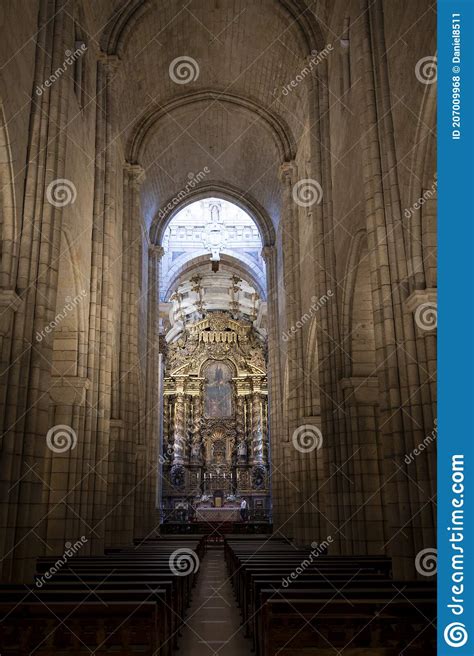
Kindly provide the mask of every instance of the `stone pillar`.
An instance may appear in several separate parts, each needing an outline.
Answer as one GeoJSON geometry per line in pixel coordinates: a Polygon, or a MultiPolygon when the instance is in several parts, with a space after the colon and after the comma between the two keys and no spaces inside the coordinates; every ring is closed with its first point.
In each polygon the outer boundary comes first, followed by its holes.
{"type": "MultiPolygon", "coordinates": [[[[65,178],[66,129],[68,118],[68,104],[69,78],[65,74],[31,103],[30,129],[23,201],[18,204],[23,207],[17,277],[14,286],[21,303],[11,294],[13,317],[11,321],[11,341],[8,347],[10,363],[2,382],[5,392],[0,400],[5,404],[0,410],[3,423],[2,430],[0,530],[0,551],[2,558],[2,572],[4,580],[30,580],[37,556],[44,553],[47,509],[44,491],[49,483],[43,479],[49,454],[46,439],[49,427],[49,394],[52,357],[52,334],[39,343],[34,338],[55,317],[58,265],[63,207],[54,202],[58,181],[65,178]]],[[[63,63],[65,50],[71,45],[73,25],[65,0],[58,0],[55,4],[41,0],[39,5],[33,86],[42,85],[63,63]]]]}
{"type": "Polygon", "coordinates": [[[73,543],[82,537],[86,537],[89,542],[91,527],[82,519],[81,496],[81,480],[84,475],[82,464],[82,456],[84,449],[83,432],[85,416],[85,402],[86,392],[90,386],[90,380],[76,376],[52,376],[50,392],[50,423],[52,428],[48,432],[46,441],[49,451],[44,474],[49,483],[45,493],[46,503],[49,509],[47,520],[45,539],[52,554],[60,554],[64,552],[66,541],[73,543]]]}
{"type": "Polygon", "coordinates": [[[272,465],[271,476],[271,490],[273,502],[273,519],[275,527],[279,526],[284,521],[285,511],[282,496],[283,477],[280,468],[284,461],[282,453],[282,443],[285,437],[283,427],[283,410],[282,387],[281,360],[279,324],[278,282],[277,269],[277,252],[274,245],[267,245],[262,250],[262,256],[266,264],[267,290],[268,324],[268,379],[269,383],[268,404],[268,428],[269,432],[271,457],[269,459],[272,465]]]}
{"type": "Polygon", "coordinates": [[[349,517],[340,528],[346,537],[348,554],[382,554],[386,551],[385,544],[388,538],[388,522],[385,526],[384,507],[384,489],[383,450],[379,434],[379,412],[378,408],[379,396],[378,379],[374,377],[351,377],[340,380],[343,392],[346,411],[347,434],[348,440],[355,454],[347,464],[345,471],[352,483],[350,496],[343,501],[349,510],[349,517]]]}
{"type": "MultiPolygon", "coordinates": [[[[412,320],[415,331],[418,357],[423,360],[419,367],[420,383],[421,387],[422,415],[425,426],[433,426],[432,431],[428,431],[424,439],[428,438],[430,442],[429,447],[423,450],[423,457],[418,456],[409,464],[409,472],[412,477],[416,470],[416,479],[421,488],[429,492],[430,497],[436,496],[436,479],[437,475],[436,456],[436,445],[431,443],[431,436],[437,436],[436,404],[437,398],[436,376],[437,370],[437,288],[432,288],[415,290],[405,301],[405,311],[412,320]]],[[[420,527],[420,531],[425,532],[424,540],[427,545],[433,538],[433,527],[420,527]]],[[[414,446],[419,446],[420,441],[414,446]]]]}
{"type": "Polygon", "coordinates": [[[160,448],[161,422],[161,406],[160,391],[161,369],[159,323],[159,277],[160,261],[163,254],[163,248],[149,243],[148,249],[147,310],[146,339],[146,375],[144,413],[144,420],[140,422],[140,426],[138,430],[139,439],[136,447],[135,500],[135,537],[142,538],[152,533],[157,527],[159,519],[157,511],[158,501],[157,485],[160,467],[158,459],[160,448]]]}
{"type": "Polygon", "coordinates": [[[83,465],[86,474],[82,484],[83,516],[93,529],[89,543],[90,553],[101,554],[105,546],[107,519],[109,515],[111,499],[107,494],[109,457],[111,457],[110,422],[112,411],[112,378],[115,323],[118,319],[118,309],[113,306],[115,281],[110,267],[117,257],[116,247],[118,241],[116,207],[116,158],[115,131],[117,127],[117,118],[113,105],[114,98],[113,81],[118,65],[118,58],[99,53],[96,78],[96,148],[92,237],[89,324],[87,369],[91,384],[86,396],[87,407],[84,439],[85,443],[83,465]]]}
{"type": "MultiPolygon", "coordinates": [[[[283,269],[283,287],[286,329],[296,325],[301,318],[300,275],[299,232],[298,207],[293,198],[293,189],[298,180],[296,163],[292,161],[283,163],[280,170],[282,187],[282,210],[280,222],[283,269]]],[[[287,342],[286,364],[288,373],[288,386],[286,397],[287,417],[283,419],[284,440],[291,448],[293,435],[298,428],[304,412],[304,377],[302,335],[300,330],[287,342]]],[[[297,490],[301,472],[299,455],[295,453],[293,459],[284,458],[280,464],[282,476],[295,482],[295,489],[287,490],[287,485],[282,485],[286,493],[279,500],[280,505],[284,504],[285,510],[283,519],[285,523],[284,531],[293,536],[298,513],[301,509],[301,500],[297,490]]]]}
{"type": "Polygon", "coordinates": [[[320,393],[320,423],[322,446],[305,455],[315,458],[320,466],[313,469],[317,478],[313,482],[313,491],[309,501],[313,513],[315,533],[324,539],[330,534],[333,539],[331,553],[336,554],[341,552],[344,537],[337,530],[344,520],[342,499],[350,492],[350,484],[343,472],[343,468],[353,452],[347,450],[344,437],[344,419],[342,395],[339,384],[343,369],[340,330],[341,320],[339,315],[338,288],[335,282],[338,278],[335,254],[335,223],[332,200],[332,174],[330,156],[331,149],[329,117],[328,73],[326,60],[314,67],[310,80],[308,96],[309,102],[308,114],[311,127],[310,136],[310,175],[321,185],[322,199],[311,206],[313,233],[314,255],[316,265],[315,278],[316,297],[322,298],[331,291],[331,300],[320,307],[317,314],[318,386],[320,393]]]}
{"type": "Polygon", "coordinates": [[[121,259],[122,269],[120,334],[120,353],[118,370],[114,375],[111,404],[111,448],[109,454],[108,503],[110,510],[107,521],[107,545],[131,544],[133,539],[135,485],[135,463],[134,458],[135,446],[144,443],[142,418],[146,412],[138,391],[143,388],[145,380],[140,380],[141,372],[139,346],[140,339],[138,318],[141,292],[140,286],[141,248],[142,234],[141,230],[140,187],[144,179],[144,170],[139,166],[126,163],[123,170],[123,189],[122,254],[121,259]]]}
{"type": "MultiPolygon", "coordinates": [[[[366,0],[360,0],[361,18],[357,27],[360,42],[357,49],[359,56],[361,128],[364,135],[363,156],[368,242],[371,264],[377,367],[381,400],[387,502],[386,509],[389,515],[390,531],[387,542],[393,559],[395,577],[410,578],[415,575],[415,557],[419,549],[435,545],[435,516],[434,499],[428,486],[412,477],[404,458],[431,433],[434,424],[426,423],[432,415],[431,391],[424,375],[424,344],[417,334],[412,315],[405,309],[410,287],[405,243],[409,236],[404,234],[402,218],[390,90],[387,64],[382,3],[369,4],[366,0]]],[[[417,457],[417,468],[427,469],[427,453],[417,457]]]]}
{"type": "MultiPolygon", "coordinates": [[[[12,289],[4,288],[0,290],[0,363],[1,371],[5,372],[9,369],[10,355],[10,348],[15,314],[20,306],[22,301],[19,295],[12,289]]],[[[2,372],[0,379],[0,408],[4,411],[6,398],[8,376],[2,372]]]]}

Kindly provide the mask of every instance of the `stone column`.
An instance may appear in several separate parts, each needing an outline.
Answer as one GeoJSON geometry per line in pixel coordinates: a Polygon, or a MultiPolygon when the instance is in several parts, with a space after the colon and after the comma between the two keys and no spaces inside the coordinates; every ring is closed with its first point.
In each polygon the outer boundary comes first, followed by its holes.
{"type": "MultiPolygon", "coordinates": [[[[417,456],[408,466],[410,475],[414,476],[416,470],[416,479],[421,488],[429,491],[430,497],[436,496],[436,480],[437,476],[436,453],[436,445],[431,443],[431,436],[437,436],[436,402],[437,398],[436,374],[437,370],[437,288],[432,288],[415,290],[405,301],[405,311],[409,318],[412,319],[415,331],[417,351],[418,356],[422,361],[419,365],[419,373],[421,390],[422,412],[423,421],[425,426],[434,426],[430,432],[427,428],[427,435],[414,446],[419,446],[427,437],[430,441],[429,448],[423,450],[423,457],[417,456]]],[[[426,532],[425,539],[427,545],[433,537],[433,527],[425,526],[420,529],[426,532]]]]}
{"type": "Polygon", "coordinates": [[[273,502],[273,515],[274,525],[278,526],[283,520],[284,510],[280,501],[280,491],[283,482],[280,467],[283,462],[282,452],[283,430],[283,418],[282,413],[283,407],[281,373],[281,355],[280,348],[278,290],[277,265],[277,253],[274,245],[268,245],[263,248],[261,253],[266,265],[267,288],[268,326],[268,404],[267,408],[268,414],[267,424],[270,437],[271,462],[272,466],[271,473],[271,491],[273,502]]]}
{"type": "Polygon", "coordinates": [[[112,378],[115,323],[118,319],[118,308],[114,308],[114,281],[111,266],[117,256],[117,244],[119,237],[117,233],[116,198],[116,158],[115,131],[117,127],[117,117],[113,107],[114,98],[113,81],[118,65],[118,58],[99,53],[96,78],[96,148],[92,237],[89,324],[87,369],[91,384],[86,397],[87,408],[84,440],[85,444],[83,463],[85,474],[82,485],[82,515],[93,529],[89,545],[91,553],[100,554],[104,550],[107,519],[110,511],[107,491],[109,458],[111,457],[110,422],[112,411],[112,378]]]}
{"type": "Polygon", "coordinates": [[[152,533],[155,529],[159,520],[157,510],[158,499],[157,488],[157,481],[160,469],[158,460],[160,447],[161,419],[161,409],[160,388],[161,371],[159,321],[159,277],[160,261],[163,254],[163,247],[148,244],[147,312],[146,335],[146,374],[144,412],[145,417],[138,430],[139,439],[136,446],[135,495],[135,537],[142,538],[152,533]]]}
{"type": "MultiPolygon", "coordinates": [[[[282,189],[282,210],[280,222],[283,271],[283,286],[285,317],[285,329],[295,326],[301,318],[300,274],[299,232],[298,207],[293,198],[293,189],[298,180],[296,163],[293,161],[283,163],[280,169],[282,189]]],[[[301,418],[304,413],[304,390],[302,332],[298,331],[286,344],[286,362],[288,374],[288,387],[285,401],[288,413],[283,419],[284,441],[291,447],[294,433],[300,425],[301,418]]],[[[286,492],[284,498],[280,492],[278,503],[285,508],[283,519],[285,524],[284,531],[291,535],[294,535],[294,528],[301,505],[300,497],[293,488],[288,491],[287,486],[282,485],[286,492]]],[[[300,472],[299,454],[295,453],[293,459],[283,458],[280,465],[282,476],[293,480],[297,491],[300,472]]]]}
{"type": "Polygon", "coordinates": [[[340,528],[346,537],[348,554],[382,554],[386,551],[385,544],[389,536],[384,515],[384,490],[383,449],[379,434],[379,396],[378,379],[374,377],[351,377],[340,380],[346,409],[347,438],[356,455],[346,464],[345,472],[352,483],[350,497],[344,500],[349,510],[349,517],[340,528]]]}
{"type": "Polygon", "coordinates": [[[45,478],[50,482],[45,493],[49,510],[45,537],[52,554],[62,554],[66,540],[73,543],[82,537],[90,538],[90,527],[81,518],[81,480],[84,474],[82,466],[82,458],[84,443],[82,439],[85,417],[85,395],[90,386],[89,379],[76,376],[52,376],[50,392],[50,423],[53,428],[48,432],[47,441],[49,452],[45,470],[45,478]]]}
{"type": "Polygon", "coordinates": [[[348,450],[344,436],[344,419],[342,393],[338,384],[343,370],[340,331],[341,319],[339,315],[338,288],[335,282],[338,278],[336,266],[334,237],[335,233],[332,198],[332,176],[330,156],[331,149],[329,117],[328,75],[327,62],[322,60],[313,70],[308,96],[309,100],[310,146],[310,175],[322,188],[322,199],[311,206],[316,275],[315,284],[316,296],[320,298],[332,291],[331,300],[320,307],[317,314],[318,386],[321,392],[320,396],[321,432],[322,446],[306,454],[315,459],[321,466],[314,469],[317,479],[313,481],[313,491],[310,499],[317,541],[320,534],[324,538],[331,534],[333,541],[331,553],[338,554],[343,547],[344,538],[337,530],[344,520],[343,513],[344,505],[341,501],[350,491],[350,483],[341,468],[352,458],[353,450],[348,450]]]}
{"type": "MultiPolygon", "coordinates": [[[[0,530],[0,546],[3,579],[29,580],[34,570],[36,557],[44,552],[47,508],[43,492],[48,484],[44,479],[44,472],[49,455],[46,440],[49,424],[49,394],[52,357],[52,334],[39,343],[34,338],[55,316],[62,214],[64,210],[55,200],[58,181],[65,178],[66,129],[68,118],[68,103],[69,79],[65,74],[31,103],[30,129],[24,191],[23,210],[17,276],[14,287],[22,302],[18,305],[15,296],[11,295],[14,311],[11,321],[11,340],[8,350],[11,363],[4,375],[1,415],[3,423],[2,430],[0,530]]],[[[33,87],[41,85],[63,64],[65,50],[71,45],[73,25],[65,0],[58,0],[54,5],[46,0],[41,0],[39,4],[33,87]]]]}
{"type": "Polygon", "coordinates": [[[125,163],[123,171],[123,189],[122,254],[121,258],[122,268],[120,334],[120,350],[119,365],[113,381],[111,407],[111,448],[109,457],[108,504],[111,509],[107,521],[107,545],[131,544],[133,539],[135,482],[135,463],[132,455],[135,451],[135,445],[144,443],[142,419],[146,410],[138,392],[143,388],[145,381],[139,379],[141,374],[139,347],[140,276],[142,244],[140,201],[140,187],[144,179],[144,171],[141,166],[125,163]]]}
{"type": "MultiPolygon", "coordinates": [[[[13,289],[1,288],[0,291],[0,362],[1,372],[8,372],[10,360],[10,350],[15,313],[21,305],[22,299],[13,289]]],[[[8,376],[4,373],[0,377],[0,409],[4,410],[5,406],[8,376]]]]}
{"type": "MultiPolygon", "coordinates": [[[[371,263],[376,349],[381,403],[387,500],[386,509],[389,514],[390,532],[387,543],[393,558],[395,576],[410,578],[415,575],[415,555],[421,548],[435,545],[434,521],[435,517],[434,501],[425,479],[419,481],[410,474],[404,459],[434,428],[426,422],[433,413],[430,386],[424,377],[424,345],[417,335],[412,315],[405,310],[409,287],[405,241],[403,229],[393,124],[384,32],[383,8],[381,3],[368,4],[367,0],[360,0],[361,16],[357,29],[358,36],[359,70],[362,80],[360,87],[361,127],[364,135],[363,154],[368,243],[371,263]]],[[[427,471],[426,452],[417,459],[417,467],[427,471]]]]}

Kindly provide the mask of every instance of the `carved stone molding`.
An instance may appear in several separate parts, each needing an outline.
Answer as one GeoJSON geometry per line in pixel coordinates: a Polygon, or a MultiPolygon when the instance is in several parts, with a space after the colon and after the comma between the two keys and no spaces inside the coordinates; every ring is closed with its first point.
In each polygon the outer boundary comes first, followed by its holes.
{"type": "Polygon", "coordinates": [[[294,160],[289,160],[291,161],[286,161],[281,164],[280,169],[280,177],[281,181],[290,184],[292,184],[296,178],[297,174],[297,166],[294,160]]]}
{"type": "Polygon", "coordinates": [[[123,168],[128,175],[131,181],[137,188],[145,181],[146,177],[146,173],[144,168],[138,164],[132,164],[128,162],[125,162],[123,168]]]}
{"type": "Polygon", "coordinates": [[[273,245],[267,245],[262,248],[261,252],[261,256],[267,264],[269,262],[271,258],[275,256],[276,252],[275,246],[273,245]]]}
{"type": "Polygon", "coordinates": [[[97,59],[103,66],[108,76],[109,75],[113,75],[119,68],[121,64],[121,61],[119,57],[115,55],[110,55],[100,50],[97,55],[97,59]]]}
{"type": "Polygon", "coordinates": [[[85,403],[86,391],[90,388],[91,382],[89,378],[76,376],[51,376],[50,398],[53,403],[59,405],[82,405],[85,403]]]}
{"type": "Polygon", "coordinates": [[[21,304],[22,300],[15,291],[10,289],[8,290],[2,289],[0,292],[0,335],[5,336],[9,335],[11,331],[11,325],[14,313],[16,312],[21,304]]]}
{"type": "Polygon", "coordinates": [[[340,380],[341,389],[343,390],[345,402],[348,405],[360,406],[361,405],[378,405],[379,401],[379,389],[377,377],[372,376],[370,377],[352,377],[344,378],[340,380]]]}
{"type": "Polygon", "coordinates": [[[153,244],[149,244],[148,249],[149,254],[150,256],[154,256],[158,261],[163,257],[164,253],[164,248],[160,245],[153,244]]]}
{"type": "Polygon", "coordinates": [[[405,305],[409,312],[415,312],[420,305],[425,304],[437,304],[437,288],[427,288],[423,289],[414,290],[406,300],[405,305]]]}

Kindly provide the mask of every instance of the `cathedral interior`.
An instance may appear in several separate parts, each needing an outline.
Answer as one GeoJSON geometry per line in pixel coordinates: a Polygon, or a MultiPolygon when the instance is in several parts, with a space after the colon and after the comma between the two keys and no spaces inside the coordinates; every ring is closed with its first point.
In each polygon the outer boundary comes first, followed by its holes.
{"type": "Polygon", "coordinates": [[[186,656],[424,656],[435,653],[436,545],[436,289],[436,6],[427,0],[0,0],[0,573],[0,652],[2,656],[68,654],[172,656],[177,649],[186,656]]]}

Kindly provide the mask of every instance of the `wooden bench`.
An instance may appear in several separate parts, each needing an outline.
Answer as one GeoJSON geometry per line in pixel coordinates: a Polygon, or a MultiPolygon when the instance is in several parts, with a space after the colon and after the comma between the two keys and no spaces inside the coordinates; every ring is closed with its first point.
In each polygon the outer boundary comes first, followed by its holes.
{"type": "Polygon", "coordinates": [[[379,595],[371,599],[350,598],[350,602],[341,598],[308,597],[304,600],[289,596],[283,600],[267,599],[262,610],[262,629],[259,640],[260,646],[259,653],[263,656],[273,656],[285,649],[294,649],[298,654],[310,650],[316,656],[320,649],[340,650],[345,654],[351,654],[351,649],[390,649],[399,654],[402,648],[404,656],[410,656],[436,653],[436,638],[432,623],[436,614],[436,603],[434,599],[430,600],[416,597],[409,599],[384,595],[379,595]]]}
{"type": "Polygon", "coordinates": [[[288,656],[320,656],[338,650],[351,656],[360,656],[364,653],[374,656],[391,656],[403,649],[404,656],[410,654],[435,653],[435,634],[431,622],[436,610],[435,604],[436,592],[432,583],[424,581],[392,581],[391,576],[391,562],[386,556],[330,556],[280,541],[266,540],[237,540],[228,538],[225,544],[225,558],[236,597],[241,608],[243,621],[247,635],[253,639],[256,656],[274,656],[278,653],[288,656]]]}
{"type": "Polygon", "coordinates": [[[34,625],[50,626],[50,633],[44,641],[47,647],[39,646],[35,653],[75,653],[120,654],[141,653],[170,656],[173,647],[177,647],[177,637],[184,620],[185,611],[189,604],[191,590],[197,573],[191,568],[188,576],[177,573],[169,559],[176,550],[185,548],[203,555],[204,539],[164,540],[143,543],[138,546],[111,552],[103,556],[75,556],[69,559],[60,558],[40,558],[37,563],[36,586],[12,585],[0,586],[0,602],[5,610],[2,628],[6,643],[11,645],[10,652],[5,649],[2,653],[24,653],[13,650],[21,647],[14,643],[19,630],[28,637],[23,639],[22,650],[32,636],[30,624],[22,626],[26,621],[25,608],[34,609],[34,625]],[[69,616],[77,629],[68,638],[69,616]],[[69,614],[57,613],[56,619],[53,611],[58,608],[66,608],[69,614]],[[118,618],[116,623],[117,629],[112,631],[116,615],[126,627],[122,629],[118,618]],[[145,614],[137,611],[142,606],[148,610],[145,614]],[[145,638],[152,633],[154,639],[145,638]]]}
{"type": "Polygon", "coordinates": [[[40,601],[16,604],[12,603],[0,603],[0,614],[3,620],[0,624],[0,643],[2,647],[2,656],[28,656],[33,653],[37,656],[51,656],[51,654],[69,654],[77,656],[89,656],[92,652],[97,656],[109,655],[128,656],[135,651],[146,656],[156,656],[160,653],[159,632],[159,613],[155,603],[126,603],[118,601],[110,601],[106,607],[100,602],[85,601],[79,604],[64,601],[45,604],[40,601]]]}

